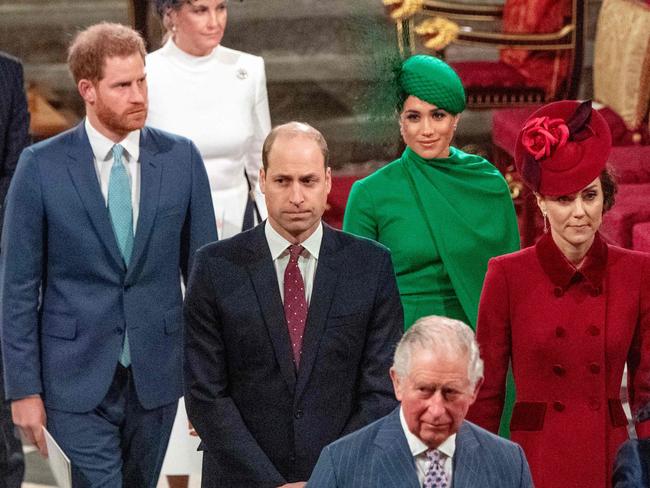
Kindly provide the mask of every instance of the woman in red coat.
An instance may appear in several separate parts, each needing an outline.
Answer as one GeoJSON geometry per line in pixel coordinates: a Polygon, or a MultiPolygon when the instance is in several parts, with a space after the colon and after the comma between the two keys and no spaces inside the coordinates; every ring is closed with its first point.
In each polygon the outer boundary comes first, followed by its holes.
{"type": "MultiPolygon", "coordinates": [[[[611,136],[607,124],[588,102],[562,101],[543,106],[529,118],[518,137],[515,159],[520,174],[535,193],[548,230],[533,247],[490,260],[480,302],[477,335],[485,365],[485,381],[467,418],[494,432],[498,430],[503,405],[508,364],[512,362],[517,398],[511,422],[512,439],[524,448],[537,488],[603,488],[610,485],[612,467],[618,446],[628,438],[626,417],[620,401],[622,375],[626,361],[629,373],[628,392],[633,414],[650,400],[650,255],[623,249],[606,244],[598,233],[603,213],[613,205],[616,185],[605,167],[611,144],[611,136]]],[[[635,424],[639,438],[650,436],[650,420],[635,424]]]]}

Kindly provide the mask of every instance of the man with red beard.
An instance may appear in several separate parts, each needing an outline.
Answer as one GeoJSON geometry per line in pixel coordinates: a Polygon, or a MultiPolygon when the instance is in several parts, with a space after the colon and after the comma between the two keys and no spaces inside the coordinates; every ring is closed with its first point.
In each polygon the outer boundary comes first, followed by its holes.
{"type": "Polygon", "coordinates": [[[6,399],[11,400],[13,421],[44,456],[47,452],[42,427],[46,426],[72,461],[74,487],[155,487],[182,389],[181,345],[182,333],[180,274],[186,278],[195,249],[217,238],[208,180],[200,154],[189,140],[144,127],[147,111],[147,91],[143,42],[138,33],[122,25],[103,23],[91,27],[78,34],[69,49],[68,63],[86,108],[86,118],[76,128],[26,149],[21,156],[7,196],[0,262],[0,322],[4,359],[6,399]]]}

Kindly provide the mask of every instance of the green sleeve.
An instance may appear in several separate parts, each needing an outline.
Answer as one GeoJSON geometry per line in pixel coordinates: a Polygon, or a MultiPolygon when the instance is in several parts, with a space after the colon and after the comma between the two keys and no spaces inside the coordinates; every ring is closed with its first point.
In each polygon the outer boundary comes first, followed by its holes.
{"type": "Polygon", "coordinates": [[[371,195],[363,185],[363,180],[354,183],[351,189],[345,210],[343,225],[343,230],[350,233],[375,240],[378,238],[378,225],[375,216],[375,210],[371,195]]]}

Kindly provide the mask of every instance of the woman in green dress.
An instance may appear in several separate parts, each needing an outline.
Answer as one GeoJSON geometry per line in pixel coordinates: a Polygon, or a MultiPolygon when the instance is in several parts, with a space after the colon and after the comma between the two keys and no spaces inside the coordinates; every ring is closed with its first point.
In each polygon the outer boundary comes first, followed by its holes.
{"type": "Polygon", "coordinates": [[[465,107],[465,93],[458,75],[443,60],[425,55],[417,55],[406,59],[397,72],[399,127],[406,149],[400,158],[353,185],[345,212],[343,230],[373,239],[387,246],[391,251],[405,315],[405,328],[410,327],[420,316],[441,315],[461,320],[475,328],[479,299],[488,261],[491,257],[519,250],[519,238],[513,205],[506,182],[497,169],[482,157],[465,153],[450,145],[462,111],[465,107]]]}

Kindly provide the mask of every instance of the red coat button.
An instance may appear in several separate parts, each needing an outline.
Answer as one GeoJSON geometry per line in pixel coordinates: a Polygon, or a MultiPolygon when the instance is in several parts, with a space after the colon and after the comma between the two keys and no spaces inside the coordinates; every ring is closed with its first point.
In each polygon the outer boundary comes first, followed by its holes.
{"type": "Polygon", "coordinates": [[[556,337],[561,338],[566,336],[566,330],[564,327],[558,326],[555,331],[556,337]]]}
{"type": "Polygon", "coordinates": [[[594,374],[598,374],[600,372],[600,368],[599,364],[594,362],[589,365],[589,371],[594,374]]]}
{"type": "Polygon", "coordinates": [[[595,325],[592,325],[588,327],[587,332],[589,335],[594,336],[594,337],[599,335],[600,333],[600,328],[595,325]]]}
{"type": "Polygon", "coordinates": [[[601,293],[601,288],[599,287],[593,287],[590,292],[590,294],[592,297],[596,297],[600,295],[601,293]]]}
{"type": "Polygon", "coordinates": [[[557,412],[561,412],[564,411],[565,407],[565,406],[562,402],[558,401],[554,401],[556,402],[553,402],[553,407],[557,412]]]}
{"type": "Polygon", "coordinates": [[[559,287],[555,287],[553,292],[556,297],[560,297],[563,296],[564,292],[563,288],[558,286],[559,287]]]}
{"type": "Polygon", "coordinates": [[[558,376],[564,376],[566,372],[565,368],[561,365],[559,364],[557,364],[553,366],[553,372],[558,376]]]}
{"type": "Polygon", "coordinates": [[[593,397],[589,399],[588,404],[589,408],[592,410],[596,411],[600,409],[601,403],[599,399],[593,397]]]}

